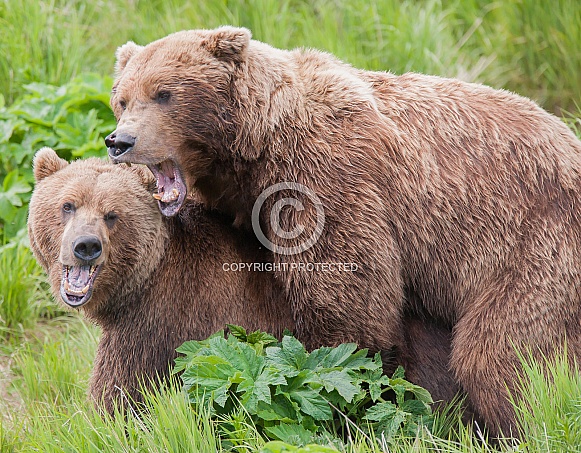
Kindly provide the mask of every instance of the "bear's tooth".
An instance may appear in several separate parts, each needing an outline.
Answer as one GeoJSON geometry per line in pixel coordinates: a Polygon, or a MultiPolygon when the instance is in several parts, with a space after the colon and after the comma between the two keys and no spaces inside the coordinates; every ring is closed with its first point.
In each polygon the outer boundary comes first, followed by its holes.
{"type": "Polygon", "coordinates": [[[64,283],[64,287],[65,291],[69,291],[70,289],[70,285],[67,279],[66,281],[65,279],[64,283]]]}
{"type": "Polygon", "coordinates": [[[89,288],[90,285],[88,283],[81,291],[82,294],[84,295],[88,292],[89,288]]]}
{"type": "Polygon", "coordinates": [[[162,200],[162,194],[156,192],[152,194],[153,198],[157,200],[162,200]]]}
{"type": "Polygon", "coordinates": [[[174,201],[178,199],[180,193],[178,189],[174,188],[171,192],[167,193],[164,193],[162,200],[165,203],[174,201]]]}

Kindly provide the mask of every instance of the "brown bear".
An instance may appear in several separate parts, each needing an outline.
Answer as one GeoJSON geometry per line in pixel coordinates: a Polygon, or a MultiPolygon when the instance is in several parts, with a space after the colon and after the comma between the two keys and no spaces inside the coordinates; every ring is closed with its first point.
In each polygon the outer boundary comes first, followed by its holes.
{"type": "MultiPolygon", "coordinates": [[[[140,378],[148,383],[168,375],[170,362],[176,357],[175,348],[190,339],[203,339],[230,323],[271,332],[280,337],[285,328],[293,329],[294,323],[283,290],[269,272],[233,271],[241,263],[267,263],[269,258],[253,236],[233,229],[220,216],[207,212],[190,199],[175,218],[163,218],[151,193],[155,183],[149,171],[143,167],[116,166],[95,158],[68,163],[58,157],[52,149],[44,148],[34,158],[34,173],[37,183],[30,203],[29,234],[32,249],[39,262],[47,272],[54,295],[69,306],[82,309],[85,315],[103,328],[90,385],[90,393],[94,402],[102,402],[110,413],[115,404],[124,403],[122,390],[136,402],[142,400],[138,391],[140,378]]],[[[396,360],[406,368],[408,378],[427,388],[437,400],[450,400],[458,390],[446,366],[450,347],[449,331],[436,323],[410,314],[404,320],[409,337],[408,348],[396,354],[396,360]]]]}
{"type": "Polygon", "coordinates": [[[146,168],[125,168],[94,158],[69,164],[48,147],[37,153],[34,160],[34,172],[37,183],[30,203],[29,232],[31,247],[39,262],[47,271],[53,294],[71,307],[82,308],[84,315],[103,327],[90,385],[90,394],[95,401],[103,401],[108,412],[121,397],[120,389],[124,389],[134,400],[139,401],[139,379],[168,376],[170,361],[176,357],[175,349],[188,339],[204,339],[231,322],[252,329],[261,328],[281,337],[284,328],[293,329],[294,325],[288,306],[278,296],[284,292],[267,273],[224,271],[224,265],[267,261],[255,239],[249,235],[236,233],[218,217],[204,211],[196,203],[187,203],[180,215],[170,220],[162,218],[150,190],[155,182],[146,168]]]}
{"type": "Polygon", "coordinates": [[[378,351],[402,344],[402,314],[406,304],[405,289],[416,294],[428,312],[453,327],[451,369],[494,433],[514,429],[514,411],[507,397],[507,389],[514,391],[519,362],[514,348],[531,348],[536,357],[560,350],[567,338],[570,357],[579,358],[580,343],[581,231],[581,143],[563,123],[530,100],[502,90],[446,78],[411,73],[400,75],[359,70],[315,49],[280,50],[252,39],[247,29],[226,27],[213,30],[181,31],[142,47],[130,42],[118,49],[111,103],[119,125],[106,141],[113,162],[146,163],[157,178],[159,204],[164,215],[176,214],[190,189],[201,195],[207,206],[228,214],[236,225],[252,226],[256,234],[272,251],[277,274],[290,300],[298,336],[313,346],[351,341],[378,351]],[[354,263],[349,272],[330,265],[334,263],[354,263]]]}

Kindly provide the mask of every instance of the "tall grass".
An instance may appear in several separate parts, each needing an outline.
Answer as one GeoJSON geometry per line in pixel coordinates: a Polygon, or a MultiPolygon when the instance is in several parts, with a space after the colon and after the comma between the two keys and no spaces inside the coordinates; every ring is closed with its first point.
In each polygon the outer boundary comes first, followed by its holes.
{"type": "Polygon", "coordinates": [[[0,247],[0,338],[15,334],[33,326],[38,316],[46,310],[53,311],[52,304],[48,304],[48,292],[44,284],[45,279],[43,273],[29,249],[22,242],[12,242],[0,247]]]}
{"type": "Polygon", "coordinates": [[[34,81],[42,81],[59,85],[68,80],[89,66],[94,66],[100,59],[95,56],[96,44],[87,45],[90,40],[90,24],[97,18],[92,14],[96,11],[91,7],[96,2],[87,2],[80,0],[42,0],[38,1],[24,0],[1,0],[0,7],[0,79],[0,93],[3,93],[7,103],[12,103],[16,95],[22,93],[22,84],[34,81]]]}
{"type": "Polygon", "coordinates": [[[485,82],[498,88],[505,87],[534,98],[551,111],[572,110],[575,102],[581,103],[581,51],[581,8],[577,0],[557,0],[553,2],[530,0],[512,0],[492,3],[484,0],[377,0],[373,2],[358,0],[217,0],[209,1],[167,0],[98,1],[73,0],[1,0],[0,6],[0,91],[9,103],[21,92],[23,83],[35,81],[63,84],[81,72],[91,71],[112,74],[115,48],[131,39],[142,45],[179,29],[210,28],[225,24],[245,26],[251,29],[256,38],[283,48],[306,46],[326,50],[359,67],[397,72],[417,71],[485,82]]]}
{"type": "Polygon", "coordinates": [[[97,343],[98,329],[83,322],[79,316],[67,316],[44,325],[30,341],[13,352],[14,365],[12,369],[14,376],[10,387],[21,397],[24,406],[17,414],[4,407],[0,400],[0,452],[11,451],[31,451],[54,452],[71,451],[94,452],[182,452],[186,451],[215,452],[220,449],[214,427],[208,414],[193,411],[176,384],[146,394],[147,411],[138,416],[131,412],[105,417],[89,403],[87,397],[88,378],[97,343]]]}
{"type": "Polygon", "coordinates": [[[559,357],[545,369],[543,365],[530,360],[525,360],[523,378],[520,385],[524,399],[518,402],[519,409],[517,413],[520,424],[532,451],[581,451],[581,374],[572,371],[564,357],[559,357]]]}
{"type": "Polygon", "coordinates": [[[449,12],[451,24],[455,24],[457,37],[466,36],[462,51],[491,61],[488,67],[481,72],[479,79],[494,86],[501,86],[531,97],[547,108],[559,114],[572,110],[581,102],[581,78],[578,73],[581,66],[581,54],[578,50],[581,44],[581,6],[577,0],[558,0],[549,2],[533,0],[512,0],[500,2],[492,2],[481,0],[444,0],[443,7],[449,12]]]}
{"type": "MultiPolygon", "coordinates": [[[[23,401],[19,413],[6,411],[0,400],[0,452],[21,451],[61,452],[66,451],[99,452],[176,452],[263,451],[283,452],[279,446],[266,444],[252,425],[237,423],[235,431],[236,416],[229,418],[231,439],[220,439],[221,427],[205,410],[193,410],[175,382],[145,395],[147,410],[137,415],[132,412],[104,416],[94,409],[87,399],[87,383],[99,332],[97,328],[87,325],[76,315],[44,323],[27,345],[13,351],[14,362],[12,388],[23,401]]],[[[519,416],[525,440],[517,444],[502,444],[495,447],[481,439],[471,428],[460,425],[457,412],[438,420],[433,435],[425,431],[415,439],[403,439],[389,446],[382,438],[367,438],[354,429],[349,443],[341,448],[339,444],[327,442],[328,447],[339,446],[341,451],[361,453],[373,452],[414,453],[443,452],[450,453],[531,452],[579,452],[581,428],[581,376],[569,369],[563,360],[557,360],[545,374],[539,366],[526,364],[522,382],[525,398],[518,402],[519,416]]]]}

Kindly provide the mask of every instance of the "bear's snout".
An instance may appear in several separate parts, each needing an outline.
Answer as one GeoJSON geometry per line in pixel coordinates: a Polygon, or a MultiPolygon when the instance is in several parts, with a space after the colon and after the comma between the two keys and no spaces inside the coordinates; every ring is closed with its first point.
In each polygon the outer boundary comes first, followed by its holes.
{"type": "Polygon", "coordinates": [[[132,149],[135,144],[135,138],[129,134],[124,132],[118,133],[115,131],[108,135],[105,139],[105,143],[108,149],[108,153],[111,158],[118,157],[126,153],[132,149]]]}
{"type": "Polygon", "coordinates": [[[102,245],[101,241],[98,237],[94,236],[81,236],[74,241],[73,246],[73,252],[76,258],[85,262],[91,262],[97,259],[101,255],[102,251],[102,245]]]}

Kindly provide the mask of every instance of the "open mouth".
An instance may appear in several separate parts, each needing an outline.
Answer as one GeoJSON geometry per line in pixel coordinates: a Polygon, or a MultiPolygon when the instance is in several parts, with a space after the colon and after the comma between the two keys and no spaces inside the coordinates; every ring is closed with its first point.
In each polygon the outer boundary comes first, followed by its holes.
{"type": "Polygon", "coordinates": [[[152,195],[158,202],[161,211],[164,216],[170,217],[175,215],[179,210],[183,204],[187,194],[187,188],[178,166],[172,160],[167,160],[157,164],[147,166],[155,177],[157,181],[157,192],[152,195]]]}
{"type": "Polygon", "coordinates": [[[72,307],[77,308],[83,305],[89,301],[92,295],[93,287],[95,279],[100,270],[101,265],[94,266],[88,265],[78,266],[80,265],[72,266],[63,265],[63,272],[60,291],[61,297],[66,304],[72,307]]]}

